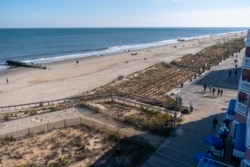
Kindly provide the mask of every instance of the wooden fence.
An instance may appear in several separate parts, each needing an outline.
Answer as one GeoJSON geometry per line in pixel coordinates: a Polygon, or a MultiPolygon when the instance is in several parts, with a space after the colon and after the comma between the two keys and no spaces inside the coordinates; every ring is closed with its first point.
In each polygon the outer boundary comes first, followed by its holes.
{"type": "Polygon", "coordinates": [[[132,137],[134,140],[148,144],[154,147],[155,148],[157,148],[159,143],[156,144],[149,139],[146,134],[140,133],[134,133],[129,131],[124,128],[116,127],[112,125],[104,123],[100,121],[85,117],[78,117],[80,118],[66,119],[65,119],[58,121],[35,126],[24,129],[22,129],[7,133],[4,134],[0,134],[0,137],[3,138],[13,137],[14,138],[21,138],[27,135],[32,134],[38,134],[50,131],[54,129],[70,127],[70,126],[83,125],[89,127],[93,129],[99,130],[108,134],[113,133],[119,133],[121,136],[126,137],[132,137]]]}

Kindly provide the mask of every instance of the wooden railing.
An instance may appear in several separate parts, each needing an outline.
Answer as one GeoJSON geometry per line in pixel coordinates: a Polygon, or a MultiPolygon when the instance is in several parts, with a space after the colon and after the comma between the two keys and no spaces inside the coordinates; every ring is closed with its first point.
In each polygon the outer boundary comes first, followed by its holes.
{"type": "Polygon", "coordinates": [[[131,99],[144,103],[157,106],[162,107],[169,109],[174,107],[174,104],[168,103],[154,99],[152,99],[145,97],[137,95],[130,94],[122,92],[107,92],[109,93],[104,93],[88,94],[81,96],[77,96],[68,98],[52,100],[48,101],[43,101],[31,103],[22,104],[16,105],[4,106],[0,107],[0,112],[4,112],[20,110],[34,108],[49,106],[63,105],[68,104],[75,104],[81,101],[86,100],[102,99],[107,98],[119,97],[120,101],[122,97],[123,98],[127,98],[131,99]]]}

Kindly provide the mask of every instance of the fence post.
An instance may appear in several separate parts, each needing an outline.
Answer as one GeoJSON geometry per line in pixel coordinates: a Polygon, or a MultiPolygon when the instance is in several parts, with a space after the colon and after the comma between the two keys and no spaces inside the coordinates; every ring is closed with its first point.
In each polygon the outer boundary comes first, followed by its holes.
{"type": "Polygon", "coordinates": [[[63,122],[64,124],[64,128],[66,128],[66,122],[64,118],[63,122]]]}
{"type": "Polygon", "coordinates": [[[30,135],[31,134],[30,129],[29,127],[28,130],[28,134],[26,135],[30,135]]]}
{"type": "Polygon", "coordinates": [[[118,111],[118,115],[117,116],[119,121],[119,109],[118,111]]]}
{"type": "Polygon", "coordinates": [[[46,122],[46,131],[48,131],[48,124],[46,122]]]}

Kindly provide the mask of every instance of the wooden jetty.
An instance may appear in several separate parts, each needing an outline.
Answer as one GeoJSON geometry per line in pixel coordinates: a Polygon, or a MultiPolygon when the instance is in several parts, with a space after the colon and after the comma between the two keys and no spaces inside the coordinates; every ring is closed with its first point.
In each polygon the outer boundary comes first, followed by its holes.
{"type": "Polygon", "coordinates": [[[6,65],[11,66],[22,67],[35,68],[44,69],[48,69],[44,66],[41,66],[41,64],[28,64],[23,62],[10,60],[7,60],[6,63],[6,65]]]}

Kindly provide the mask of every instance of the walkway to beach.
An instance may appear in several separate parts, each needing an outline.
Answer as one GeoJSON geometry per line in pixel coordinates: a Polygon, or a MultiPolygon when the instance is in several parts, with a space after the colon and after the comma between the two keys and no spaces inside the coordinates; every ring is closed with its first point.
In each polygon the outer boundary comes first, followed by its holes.
{"type": "Polygon", "coordinates": [[[243,49],[239,55],[238,53],[238,73],[236,77],[234,74],[235,67],[234,62],[234,58],[230,58],[224,61],[218,66],[213,67],[210,72],[206,74],[202,77],[190,83],[191,82],[186,83],[180,90],[179,96],[182,97],[184,105],[189,106],[190,102],[194,108],[193,113],[184,116],[184,121],[181,126],[178,127],[176,131],[176,135],[169,137],[148,160],[143,163],[141,167],[193,167],[198,165],[193,160],[195,153],[200,152],[206,152],[210,147],[203,142],[204,136],[213,134],[217,134],[217,132],[212,130],[212,119],[216,116],[219,121],[219,126],[217,126],[217,130],[223,124],[230,99],[235,98],[237,94],[238,84],[240,74],[242,58],[244,51],[243,49]],[[214,97],[209,91],[208,86],[206,92],[204,92],[203,84],[212,84],[216,89],[214,97]],[[217,89],[219,88],[223,89],[223,96],[217,96],[217,89]],[[229,68],[233,72],[230,78],[228,75],[229,73],[229,68]]]}

